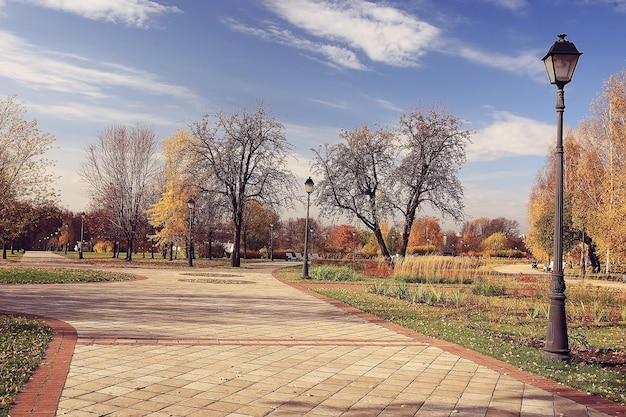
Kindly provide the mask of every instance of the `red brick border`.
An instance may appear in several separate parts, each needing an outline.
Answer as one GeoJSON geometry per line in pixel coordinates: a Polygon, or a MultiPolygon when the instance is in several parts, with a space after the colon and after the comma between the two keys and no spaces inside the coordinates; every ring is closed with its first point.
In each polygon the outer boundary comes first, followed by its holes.
{"type": "Polygon", "coordinates": [[[71,325],[56,319],[15,312],[1,312],[5,314],[43,320],[53,329],[53,337],[46,351],[45,358],[18,395],[14,404],[9,412],[12,417],[22,417],[31,416],[44,417],[55,417],[62,391],[66,381],[77,338],[77,332],[71,325]]]}
{"type": "Polygon", "coordinates": [[[411,330],[390,322],[318,293],[309,288],[304,284],[293,283],[280,278],[276,270],[272,274],[277,280],[294,288],[307,293],[347,312],[358,316],[366,320],[412,338],[420,342],[426,343],[489,368],[497,372],[505,374],[551,393],[613,416],[620,417],[626,416],[626,407],[604,398],[592,395],[520,369],[501,361],[468,349],[456,344],[422,335],[411,330]]]}

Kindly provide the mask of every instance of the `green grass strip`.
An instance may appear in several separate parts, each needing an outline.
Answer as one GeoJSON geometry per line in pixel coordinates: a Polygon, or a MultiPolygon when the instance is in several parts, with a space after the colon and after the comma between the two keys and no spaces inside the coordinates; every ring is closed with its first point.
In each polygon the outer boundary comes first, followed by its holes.
{"type": "Polygon", "coordinates": [[[0,269],[0,284],[41,284],[60,283],[83,282],[100,282],[132,280],[137,278],[133,275],[121,273],[96,270],[58,269],[39,269],[17,268],[0,269]]]}

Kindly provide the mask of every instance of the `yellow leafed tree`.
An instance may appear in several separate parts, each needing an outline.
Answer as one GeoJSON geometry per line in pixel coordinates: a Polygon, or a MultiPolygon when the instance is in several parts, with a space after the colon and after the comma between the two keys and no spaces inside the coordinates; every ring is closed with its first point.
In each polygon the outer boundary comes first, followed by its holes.
{"type": "Polygon", "coordinates": [[[170,137],[163,140],[162,146],[164,162],[163,176],[165,180],[164,189],[158,202],[153,205],[148,211],[148,217],[151,224],[158,231],[152,238],[162,245],[176,244],[185,245],[189,230],[189,212],[186,202],[198,192],[192,188],[188,169],[191,163],[190,155],[186,150],[192,134],[187,130],[180,130],[170,137]]]}
{"type": "MultiPolygon", "coordinates": [[[[626,69],[609,78],[605,83],[605,89],[592,104],[592,114],[580,122],[577,128],[568,134],[565,141],[565,175],[566,213],[569,208],[568,228],[564,227],[565,243],[578,240],[578,245],[572,247],[578,251],[583,247],[595,271],[599,271],[599,261],[596,254],[603,258],[607,273],[612,260],[622,258],[626,253],[626,172],[626,159],[622,157],[626,152],[626,69]],[[584,238],[584,245],[579,244],[584,238]]],[[[547,236],[552,234],[550,229],[554,208],[554,158],[551,157],[539,175],[531,193],[529,207],[530,231],[526,241],[536,255],[543,253],[549,254],[547,236]]]]}

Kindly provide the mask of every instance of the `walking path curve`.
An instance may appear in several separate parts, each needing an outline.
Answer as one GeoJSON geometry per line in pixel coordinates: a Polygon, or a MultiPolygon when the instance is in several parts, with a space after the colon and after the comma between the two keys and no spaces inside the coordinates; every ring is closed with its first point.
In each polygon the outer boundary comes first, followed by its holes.
{"type": "MultiPolygon", "coordinates": [[[[541,268],[533,269],[531,265],[526,263],[527,264],[507,264],[495,266],[494,270],[501,273],[515,275],[521,274],[528,275],[539,275],[547,277],[551,277],[551,273],[544,272],[541,268]]],[[[588,278],[583,280],[579,276],[571,275],[565,275],[565,280],[567,284],[587,284],[601,287],[605,287],[621,289],[626,289],[626,282],[620,281],[612,281],[600,279],[592,279],[588,278]]]]}
{"type": "MultiPolygon", "coordinates": [[[[125,282],[0,286],[0,309],[51,318],[57,335],[44,363],[10,412],[11,416],[233,416],[538,416],[626,416],[626,408],[596,397],[589,396],[446,342],[427,338],[326,299],[299,290],[275,279],[271,272],[282,262],[251,264],[237,269],[225,268],[166,270],[134,268],[124,270],[147,279],[125,282]]],[[[27,252],[22,259],[23,266],[81,266],[46,252],[27,252]]]]}

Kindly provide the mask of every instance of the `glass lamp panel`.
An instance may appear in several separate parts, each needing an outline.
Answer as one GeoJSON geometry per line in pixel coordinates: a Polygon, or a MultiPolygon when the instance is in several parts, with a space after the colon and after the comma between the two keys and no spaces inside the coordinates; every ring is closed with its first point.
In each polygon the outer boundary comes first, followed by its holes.
{"type": "Polygon", "coordinates": [[[567,82],[571,81],[578,57],[577,55],[557,55],[553,57],[556,79],[558,81],[567,82]]]}
{"type": "Polygon", "coordinates": [[[553,57],[554,56],[550,55],[544,58],[544,62],[549,78],[551,84],[555,84],[556,82],[555,70],[553,62],[553,57]]]}

